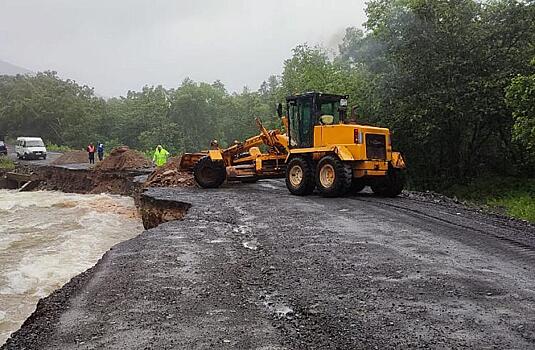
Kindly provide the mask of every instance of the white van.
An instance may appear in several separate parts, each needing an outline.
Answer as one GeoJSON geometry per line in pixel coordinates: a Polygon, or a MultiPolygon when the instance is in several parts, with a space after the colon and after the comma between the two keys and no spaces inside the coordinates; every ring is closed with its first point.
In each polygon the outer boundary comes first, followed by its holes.
{"type": "Polygon", "coordinates": [[[15,148],[18,159],[37,159],[41,158],[46,159],[47,155],[47,151],[42,139],[38,137],[18,137],[17,142],[15,148]]]}

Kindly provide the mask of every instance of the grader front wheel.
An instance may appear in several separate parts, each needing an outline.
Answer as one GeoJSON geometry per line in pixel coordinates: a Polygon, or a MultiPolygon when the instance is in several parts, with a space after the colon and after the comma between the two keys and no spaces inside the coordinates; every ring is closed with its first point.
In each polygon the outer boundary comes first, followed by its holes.
{"type": "Polygon", "coordinates": [[[207,156],[200,159],[195,165],[193,171],[195,180],[201,187],[206,188],[217,188],[222,185],[226,178],[226,169],[223,163],[215,162],[209,157],[207,156]]]}

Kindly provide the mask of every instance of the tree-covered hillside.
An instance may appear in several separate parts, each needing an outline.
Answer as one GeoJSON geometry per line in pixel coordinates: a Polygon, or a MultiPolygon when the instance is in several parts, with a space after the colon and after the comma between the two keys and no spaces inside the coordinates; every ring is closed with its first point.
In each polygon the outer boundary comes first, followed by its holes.
{"type": "Polygon", "coordinates": [[[295,48],[279,76],[270,76],[256,92],[246,88],[240,93],[229,93],[221,82],[199,83],[187,79],[173,88],[146,86],[140,91],[131,91],[125,96],[105,100],[96,96],[92,88],[59,78],[54,72],[39,73],[33,76],[0,76],[0,132],[9,135],[40,135],[48,142],[80,148],[91,142],[101,141],[110,145],[125,144],[144,151],[162,143],[174,153],[199,150],[207,147],[211,139],[217,139],[223,144],[255,134],[254,117],[260,117],[271,127],[281,127],[275,112],[276,104],[290,94],[312,90],[350,94],[350,104],[357,104],[361,122],[392,128],[396,147],[407,157],[411,185],[429,188],[439,188],[490,173],[510,176],[533,175],[535,171],[535,116],[534,111],[535,3],[531,1],[497,0],[491,1],[456,0],[374,0],[368,2],[365,31],[349,27],[335,57],[322,48],[303,44],[295,48]]]}

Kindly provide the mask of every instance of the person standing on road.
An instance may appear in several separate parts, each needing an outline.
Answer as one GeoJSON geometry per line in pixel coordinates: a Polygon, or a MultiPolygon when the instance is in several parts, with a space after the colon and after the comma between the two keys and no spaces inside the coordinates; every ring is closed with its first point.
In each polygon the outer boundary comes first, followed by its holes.
{"type": "Polygon", "coordinates": [[[169,152],[166,150],[160,145],[158,145],[154,153],[153,158],[153,163],[158,167],[165,165],[169,156],[169,152]]]}
{"type": "Polygon", "coordinates": [[[97,152],[99,161],[102,161],[104,157],[104,145],[102,143],[98,142],[97,143],[97,152]]]}
{"type": "Polygon", "coordinates": [[[94,164],[95,162],[95,146],[91,143],[90,142],[86,149],[88,153],[89,161],[90,164],[94,164]]]}

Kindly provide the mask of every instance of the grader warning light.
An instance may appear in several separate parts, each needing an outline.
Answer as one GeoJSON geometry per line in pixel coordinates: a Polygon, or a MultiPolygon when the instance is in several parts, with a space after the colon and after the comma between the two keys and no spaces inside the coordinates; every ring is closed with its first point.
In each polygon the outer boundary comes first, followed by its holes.
{"type": "Polygon", "coordinates": [[[266,130],[257,118],[257,124],[260,130],[260,134],[226,149],[217,148],[203,153],[184,155],[182,167],[193,168],[196,181],[202,187],[218,187],[226,180],[238,180],[244,182],[250,182],[265,178],[286,178],[286,186],[293,195],[309,195],[316,189],[321,195],[332,197],[361,191],[368,184],[374,193],[384,196],[397,196],[402,190],[404,185],[401,172],[406,167],[401,153],[392,151],[390,129],[356,124],[354,112],[356,108],[352,108],[350,120],[346,120],[347,108],[347,96],[314,92],[286,97],[286,106],[287,116],[283,116],[282,104],[278,105],[277,112],[285,127],[285,134],[278,130],[266,130]],[[263,143],[268,150],[263,153],[257,147],[263,143]]]}

